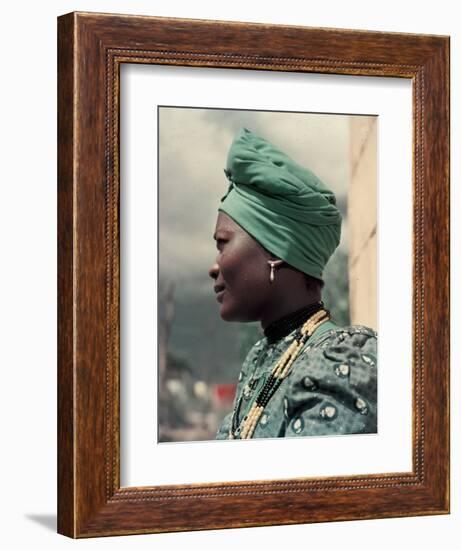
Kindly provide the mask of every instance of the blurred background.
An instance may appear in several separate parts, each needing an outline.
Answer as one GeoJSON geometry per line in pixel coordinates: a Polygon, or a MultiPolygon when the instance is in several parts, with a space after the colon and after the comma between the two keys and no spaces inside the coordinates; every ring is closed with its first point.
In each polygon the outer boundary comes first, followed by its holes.
{"type": "Polygon", "coordinates": [[[246,354],[262,334],[258,323],[229,323],[221,320],[208,269],[214,262],[216,250],[213,238],[218,206],[229,185],[224,172],[228,150],[239,128],[245,127],[271,142],[322,179],[334,191],[343,219],[341,242],[325,269],[323,300],[338,325],[361,324],[376,328],[376,193],[377,117],[371,116],[207,109],[180,107],[159,107],[159,282],[158,293],[159,367],[158,425],[159,442],[213,440],[223,416],[231,410],[239,371],[246,354]]]}

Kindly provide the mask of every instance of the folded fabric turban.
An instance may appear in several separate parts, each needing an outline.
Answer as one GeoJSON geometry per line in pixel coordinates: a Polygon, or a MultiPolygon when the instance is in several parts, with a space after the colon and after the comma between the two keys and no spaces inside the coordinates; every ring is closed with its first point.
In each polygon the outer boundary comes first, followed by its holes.
{"type": "Polygon", "coordinates": [[[227,214],[265,248],[275,256],[301,271],[321,280],[324,267],[340,241],[341,218],[333,192],[328,189],[317,176],[307,169],[302,167],[267,141],[244,128],[238,134],[234,140],[229,151],[225,173],[230,182],[227,193],[221,200],[219,210],[227,214]]]}

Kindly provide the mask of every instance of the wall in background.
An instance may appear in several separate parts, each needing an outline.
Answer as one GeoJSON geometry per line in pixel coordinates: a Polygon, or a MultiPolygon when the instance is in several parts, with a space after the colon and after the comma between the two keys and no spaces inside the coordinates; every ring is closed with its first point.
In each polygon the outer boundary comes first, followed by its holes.
{"type": "Polygon", "coordinates": [[[351,140],[350,138],[351,176],[348,199],[349,221],[349,284],[351,319],[352,324],[362,324],[378,330],[377,320],[377,183],[377,133],[378,117],[352,117],[350,121],[351,140]]]}

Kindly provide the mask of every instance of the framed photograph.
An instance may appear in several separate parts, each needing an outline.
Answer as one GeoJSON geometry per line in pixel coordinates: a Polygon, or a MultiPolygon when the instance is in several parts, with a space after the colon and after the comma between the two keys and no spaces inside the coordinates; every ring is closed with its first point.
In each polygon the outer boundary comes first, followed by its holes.
{"type": "Polygon", "coordinates": [[[58,19],[58,532],[74,538],[130,534],[449,513],[449,37],[71,12],[58,19]]]}

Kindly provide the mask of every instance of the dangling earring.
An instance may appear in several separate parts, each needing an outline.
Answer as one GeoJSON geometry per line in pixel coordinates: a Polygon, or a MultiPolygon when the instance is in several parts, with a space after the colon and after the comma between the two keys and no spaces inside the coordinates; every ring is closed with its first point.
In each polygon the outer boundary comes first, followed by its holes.
{"type": "Polygon", "coordinates": [[[273,283],[275,279],[275,267],[280,265],[283,264],[283,260],[268,260],[268,264],[270,265],[270,279],[269,277],[270,283],[273,283]]]}

